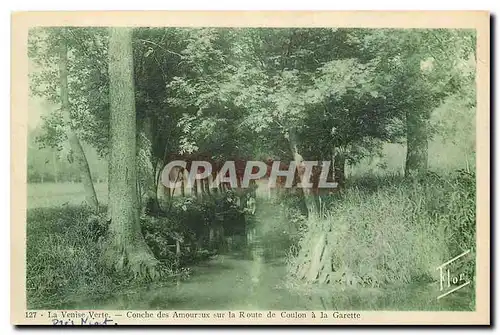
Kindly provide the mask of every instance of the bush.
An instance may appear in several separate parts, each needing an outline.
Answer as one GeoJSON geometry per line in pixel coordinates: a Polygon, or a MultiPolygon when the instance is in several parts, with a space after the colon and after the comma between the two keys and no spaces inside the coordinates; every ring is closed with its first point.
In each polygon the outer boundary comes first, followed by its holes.
{"type": "Polygon", "coordinates": [[[180,232],[185,238],[185,245],[189,245],[191,249],[196,248],[203,248],[220,249],[220,245],[224,242],[219,240],[217,245],[209,245],[209,233],[210,229],[222,232],[226,236],[239,234],[244,236],[245,230],[245,215],[243,210],[239,205],[236,197],[233,192],[211,194],[211,196],[198,198],[187,197],[183,198],[174,198],[162,212],[160,217],[167,218],[171,224],[172,229],[180,232]]]}
{"type": "MultiPolygon", "coordinates": [[[[450,258],[454,257],[469,249],[471,250],[470,258],[475,260],[476,242],[476,184],[475,175],[462,170],[460,170],[450,178],[442,181],[445,190],[442,195],[440,205],[435,205],[434,210],[430,212],[436,219],[438,225],[445,227],[447,243],[450,258]]],[[[475,274],[475,262],[467,262],[463,269],[469,278],[473,278],[475,274]]],[[[436,203],[440,202],[437,199],[433,198],[436,203]]]]}
{"type": "MultiPolygon", "coordinates": [[[[88,208],[64,206],[56,208],[40,208],[27,210],[27,299],[29,308],[60,308],[78,297],[106,296],[126,286],[137,284],[132,279],[116,273],[105,267],[101,260],[101,256],[108,228],[105,214],[95,215],[88,208]]],[[[243,214],[232,198],[223,195],[200,199],[184,198],[176,199],[166,213],[157,217],[147,216],[141,217],[141,229],[147,243],[156,257],[163,263],[167,275],[186,272],[185,266],[210,257],[214,252],[207,249],[208,228],[219,225],[230,231],[237,229],[237,225],[244,224],[243,214]],[[176,254],[176,240],[181,241],[182,248],[180,258],[176,254]]],[[[100,213],[107,213],[104,208],[100,213]]]]}
{"type": "MultiPolygon", "coordinates": [[[[301,253],[292,254],[289,259],[293,277],[300,273],[296,269],[304,266],[303,258],[311,257],[315,245],[323,241],[329,248],[324,248],[319,263],[317,280],[323,278],[326,282],[344,285],[359,285],[376,287],[389,284],[403,284],[411,282],[437,280],[439,274],[435,268],[467,249],[475,250],[475,180],[473,175],[459,172],[451,176],[443,177],[432,174],[421,180],[405,180],[401,178],[375,177],[351,181],[350,187],[340,194],[335,194],[328,199],[324,215],[310,217],[307,221],[306,230],[299,242],[301,253]],[[322,277],[321,272],[329,274],[322,277]]],[[[474,267],[474,262],[470,262],[469,274],[474,267]]]]}
{"type": "Polygon", "coordinates": [[[49,208],[29,210],[27,214],[27,244],[26,248],[27,262],[26,275],[28,308],[60,308],[61,304],[71,301],[72,297],[96,295],[104,296],[116,289],[118,285],[127,283],[127,278],[119,278],[105,267],[100,260],[103,239],[96,236],[95,220],[89,220],[91,213],[88,209],[73,207],[66,207],[62,208],[49,208]]]}
{"type": "Polygon", "coordinates": [[[147,244],[157,259],[162,262],[168,274],[174,274],[182,271],[183,267],[201,260],[207,259],[210,254],[207,250],[200,248],[197,243],[197,237],[194,232],[190,230],[187,226],[184,226],[177,221],[164,217],[151,217],[147,216],[141,218],[142,231],[147,244]],[[180,242],[180,254],[177,254],[177,242],[180,242]]]}

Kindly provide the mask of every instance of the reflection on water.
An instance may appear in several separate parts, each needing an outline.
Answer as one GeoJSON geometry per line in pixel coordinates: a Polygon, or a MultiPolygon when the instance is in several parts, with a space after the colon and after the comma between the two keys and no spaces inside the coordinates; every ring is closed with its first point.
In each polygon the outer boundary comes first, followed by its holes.
{"type": "Polygon", "coordinates": [[[255,248],[247,258],[240,254],[220,255],[204,264],[194,266],[191,278],[177,285],[173,284],[168,286],[143,288],[135,292],[119,295],[100,301],[80,301],[70,308],[106,309],[195,310],[467,310],[474,309],[472,289],[465,288],[439,300],[435,299],[438,295],[438,283],[416,285],[387,289],[359,289],[337,290],[331,287],[299,288],[288,288],[285,281],[286,267],[282,259],[264,260],[261,249],[255,248]]]}

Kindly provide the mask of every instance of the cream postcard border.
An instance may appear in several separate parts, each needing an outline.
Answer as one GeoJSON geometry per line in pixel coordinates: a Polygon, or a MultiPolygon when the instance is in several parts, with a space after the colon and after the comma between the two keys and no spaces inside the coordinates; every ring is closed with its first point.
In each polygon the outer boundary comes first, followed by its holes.
{"type": "MultiPolygon", "coordinates": [[[[488,12],[482,11],[191,11],[120,11],[74,12],[17,12],[12,14],[11,57],[11,324],[52,324],[45,311],[39,311],[36,318],[26,318],[25,266],[27,178],[28,74],[27,39],[29,28],[39,26],[147,26],[212,27],[355,27],[378,28],[462,28],[477,29],[477,114],[476,118],[477,156],[477,217],[476,312],[431,312],[359,311],[361,319],[297,319],[269,318],[244,319],[232,318],[184,319],[161,319],[155,318],[131,319],[126,317],[124,311],[105,311],[112,315],[113,323],[133,325],[166,324],[329,324],[490,324],[490,17],[488,12]]],[[[281,311],[274,311],[278,317],[281,311]]],[[[262,311],[265,317],[268,311],[262,311]]],[[[318,316],[321,311],[314,311],[318,316]]]]}

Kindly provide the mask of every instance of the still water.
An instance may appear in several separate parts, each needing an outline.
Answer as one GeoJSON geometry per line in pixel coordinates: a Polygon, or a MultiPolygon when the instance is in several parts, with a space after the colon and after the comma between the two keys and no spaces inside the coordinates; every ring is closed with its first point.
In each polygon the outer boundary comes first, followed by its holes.
{"type": "Polygon", "coordinates": [[[149,286],[104,299],[78,301],[73,308],[128,310],[152,310],[469,310],[474,309],[473,290],[465,288],[439,300],[435,299],[438,295],[438,283],[408,285],[403,287],[394,287],[382,289],[353,288],[349,289],[336,289],[330,286],[324,287],[307,287],[301,286],[291,287],[286,279],[287,273],[283,258],[267,260],[262,257],[262,253],[258,249],[248,256],[241,254],[220,255],[202,264],[193,267],[190,278],[179,283],[166,286],[149,286]]]}

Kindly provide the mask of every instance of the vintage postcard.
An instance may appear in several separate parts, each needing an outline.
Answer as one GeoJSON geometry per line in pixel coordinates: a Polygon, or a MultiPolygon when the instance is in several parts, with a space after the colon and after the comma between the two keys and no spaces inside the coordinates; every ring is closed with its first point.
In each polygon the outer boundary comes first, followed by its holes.
{"type": "Polygon", "coordinates": [[[18,325],[382,325],[401,324],[490,325],[490,125],[489,121],[490,21],[489,12],[148,12],[136,12],[18,12],[12,14],[12,113],[11,323],[18,325]]]}

